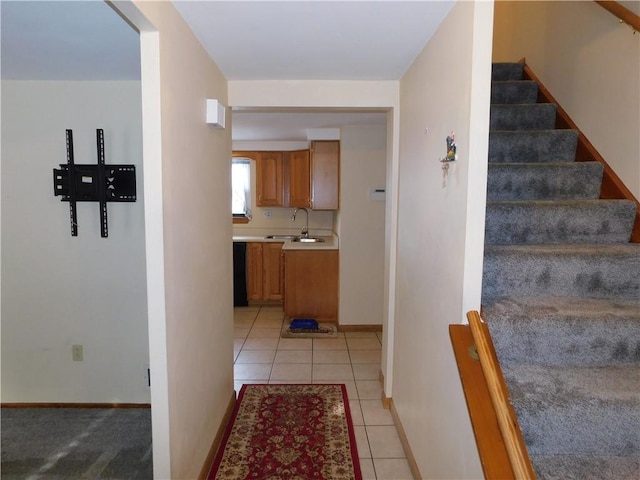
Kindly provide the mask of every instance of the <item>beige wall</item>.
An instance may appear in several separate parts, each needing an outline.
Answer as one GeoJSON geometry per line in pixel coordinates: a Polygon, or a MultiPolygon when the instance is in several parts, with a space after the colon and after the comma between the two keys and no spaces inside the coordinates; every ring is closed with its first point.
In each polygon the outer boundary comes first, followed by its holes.
{"type": "Polygon", "coordinates": [[[487,157],[491,43],[493,6],[492,2],[458,2],[402,79],[400,87],[400,168],[395,339],[393,365],[393,400],[423,478],[482,478],[482,473],[448,333],[448,324],[463,322],[466,309],[479,308],[481,285],[487,157]],[[456,134],[459,160],[451,168],[446,189],[442,185],[441,159],[446,153],[446,137],[453,130],[456,134]]]}
{"type": "Polygon", "coordinates": [[[2,402],[149,403],[150,397],[146,374],[149,363],[145,261],[145,239],[142,156],[141,82],[2,81],[2,402]],[[69,205],[53,195],[52,169],[66,163],[65,132],[67,128],[73,129],[75,162],[81,164],[96,164],[96,128],[104,129],[106,164],[134,164],[137,169],[137,201],[133,203],[108,203],[108,238],[101,238],[98,203],[78,202],[78,237],[70,235],[69,205]],[[71,361],[73,344],[83,345],[84,358],[82,362],[71,361]]]}
{"type": "Polygon", "coordinates": [[[233,393],[232,342],[233,334],[230,199],[230,170],[231,146],[230,129],[219,130],[205,124],[205,99],[216,98],[227,105],[227,82],[170,2],[117,3],[126,17],[142,30],[142,52],[143,134],[145,138],[145,188],[149,184],[153,215],[147,215],[147,228],[156,230],[147,243],[148,270],[164,266],[160,272],[165,283],[157,282],[149,299],[150,348],[152,363],[152,409],[154,425],[154,473],[157,478],[194,478],[198,475],[233,393]]]}
{"type": "Polygon", "coordinates": [[[383,323],[385,223],[385,201],[372,201],[370,195],[371,188],[386,188],[386,126],[382,125],[345,127],[341,128],[340,210],[338,214],[340,245],[340,293],[339,324],[344,325],[370,325],[383,323]]]}
{"type": "Polygon", "coordinates": [[[638,199],[640,197],[640,75],[640,43],[629,27],[618,23],[618,19],[594,2],[580,1],[538,2],[497,2],[495,12],[494,61],[516,61],[524,57],[536,74],[638,199]]]}

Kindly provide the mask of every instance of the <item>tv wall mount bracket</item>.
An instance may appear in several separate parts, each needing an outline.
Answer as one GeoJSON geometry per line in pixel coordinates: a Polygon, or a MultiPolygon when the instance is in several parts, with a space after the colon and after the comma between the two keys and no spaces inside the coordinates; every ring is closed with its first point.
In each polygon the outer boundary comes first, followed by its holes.
{"type": "Polygon", "coordinates": [[[99,202],[101,237],[108,238],[107,202],[136,202],[136,188],[135,165],[106,165],[104,150],[104,133],[102,129],[97,129],[96,133],[97,153],[97,164],[74,164],[73,135],[72,130],[66,129],[66,140],[67,164],[60,164],[60,169],[53,169],[54,196],[62,196],[61,201],[69,202],[71,229],[71,236],[78,236],[78,230],[76,202],[99,202]]]}

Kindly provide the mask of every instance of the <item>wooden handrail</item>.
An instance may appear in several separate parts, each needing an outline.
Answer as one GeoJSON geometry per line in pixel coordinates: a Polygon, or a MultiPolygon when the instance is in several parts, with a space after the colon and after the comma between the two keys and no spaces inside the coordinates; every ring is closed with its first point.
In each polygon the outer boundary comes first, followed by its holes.
{"type": "Polygon", "coordinates": [[[505,444],[511,465],[516,479],[528,480],[535,479],[535,477],[526,448],[521,440],[519,427],[510,409],[508,400],[502,387],[502,380],[499,367],[490,346],[490,340],[486,338],[486,330],[483,328],[479,313],[471,310],[467,315],[480,362],[487,384],[498,422],[505,444]]]}
{"type": "Polygon", "coordinates": [[[640,31],[640,17],[616,1],[605,1],[593,0],[598,4],[617,17],[624,23],[628,24],[633,30],[635,34],[636,31],[640,31]]]}

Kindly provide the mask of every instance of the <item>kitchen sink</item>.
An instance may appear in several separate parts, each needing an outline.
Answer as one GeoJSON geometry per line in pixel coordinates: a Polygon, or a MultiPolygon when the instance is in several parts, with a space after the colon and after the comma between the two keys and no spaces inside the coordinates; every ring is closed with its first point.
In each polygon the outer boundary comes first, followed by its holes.
{"type": "Polygon", "coordinates": [[[276,239],[289,240],[293,240],[300,237],[299,236],[295,235],[293,235],[275,234],[277,235],[269,235],[265,236],[265,239],[276,239]]]}
{"type": "Polygon", "coordinates": [[[296,237],[291,239],[292,242],[311,243],[320,243],[325,241],[324,239],[316,237],[296,237]]]}

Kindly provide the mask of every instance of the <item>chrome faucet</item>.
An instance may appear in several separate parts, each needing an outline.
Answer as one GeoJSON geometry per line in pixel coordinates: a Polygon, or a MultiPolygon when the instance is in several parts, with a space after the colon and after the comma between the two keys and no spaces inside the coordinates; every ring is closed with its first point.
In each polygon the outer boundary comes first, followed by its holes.
{"type": "Polygon", "coordinates": [[[303,210],[306,214],[306,222],[304,227],[302,227],[301,232],[301,237],[304,238],[308,238],[309,236],[309,230],[308,226],[309,222],[309,217],[308,210],[305,208],[295,208],[295,209],[291,217],[292,222],[296,220],[296,215],[299,210],[303,210]]]}

